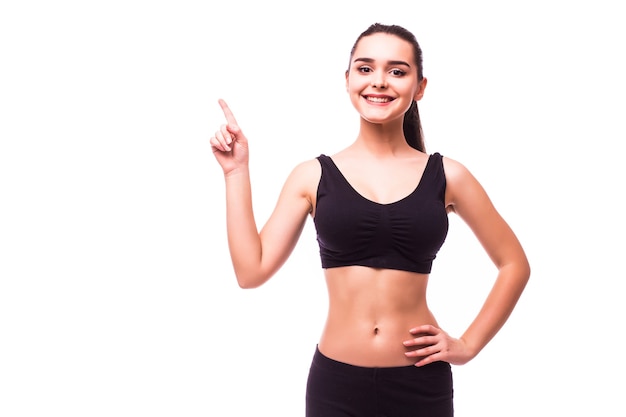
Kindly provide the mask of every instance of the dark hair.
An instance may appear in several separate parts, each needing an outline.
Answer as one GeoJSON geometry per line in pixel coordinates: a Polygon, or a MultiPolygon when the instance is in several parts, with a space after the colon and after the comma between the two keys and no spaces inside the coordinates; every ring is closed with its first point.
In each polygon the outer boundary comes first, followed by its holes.
{"type": "MultiPolygon", "coordinates": [[[[414,35],[406,29],[397,25],[386,25],[378,23],[374,23],[359,35],[350,52],[350,58],[352,58],[358,44],[362,38],[378,33],[383,33],[396,36],[412,45],[414,56],[414,61],[417,67],[417,71],[418,81],[423,81],[422,51],[414,35]]],[[[414,100],[404,116],[403,125],[403,130],[407,143],[412,147],[420,151],[425,152],[425,148],[423,134],[417,102],[414,100]]]]}

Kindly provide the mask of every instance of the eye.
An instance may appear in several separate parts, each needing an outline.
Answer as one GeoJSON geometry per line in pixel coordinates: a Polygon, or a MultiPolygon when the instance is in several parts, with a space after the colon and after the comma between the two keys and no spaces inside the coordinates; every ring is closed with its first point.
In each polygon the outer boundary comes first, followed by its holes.
{"type": "Polygon", "coordinates": [[[357,71],[363,73],[368,73],[372,71],[372,69],[370,67],[366,66],[360,66],[362,67],[358,67],[357,71]]]}
{"type": "Polygon", "coordinates": [[[394,76],[402,76],[406,74],[406,72],[402,70],[398,69],[394,69],[390,71],[394,76]]]}

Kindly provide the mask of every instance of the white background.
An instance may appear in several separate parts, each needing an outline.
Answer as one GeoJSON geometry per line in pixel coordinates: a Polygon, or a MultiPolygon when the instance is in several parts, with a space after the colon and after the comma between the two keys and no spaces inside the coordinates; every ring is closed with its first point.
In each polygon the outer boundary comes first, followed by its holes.
{"type": "MultiPolygon", "coordinates": [[[[401,24],[414,32],[422,45],[428,88],[420,106],[427,148],[463,162],[477,176],[525,246],[533,268],[531,281],[510,320],[487,348],[471,363],[454,369],[457,416],[625,415],[623,392],[624,264],[623,165],[624,117],[624,15],[617,1],[432,2],[418,1],[291,2],[125,1],[4,1],[0,10],[0,416],[304,416],[305,377],[326,313],[326,295],[311,221],[291,259],[267,285],[248,292],[237,288],[226,247],[223,179],[207,140],[224,120],[216,99],[226,98],[250,140],[255,208],[259,227],[269,215],[284,179],[295,163],[346,147],[354,138],[359,121],[344,91],[344,77],[349,51],[357,35],[373,22],[401,24]]],[[[496,273],[465,225],[452,216],[449,237],[434,266],[430,289],[431,307],[447,331],[458,336],[475,315],[496,273]]]]}

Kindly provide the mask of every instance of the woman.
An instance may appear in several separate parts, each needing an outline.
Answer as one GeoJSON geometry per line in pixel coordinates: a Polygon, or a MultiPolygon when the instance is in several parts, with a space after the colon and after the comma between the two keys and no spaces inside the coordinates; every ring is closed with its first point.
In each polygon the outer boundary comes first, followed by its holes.
{"type": "Polygon", "coordinates": [[[479,353],[505,323],[529,279],[530,268],[523,248],[478,181],[461,163],[437,153],[426,154],[417,104],[423,95],[428,81],[422,74],[422,52],[414,36],[401,26],[374,24],[359,36],[351,52],[345,82],[351,102],[360,115],[360,131],[353,143],[331,157],[324,155],[298,164],[287,178],[271,216],[259,233],[253,216],[248,159],[248,141],[226,103],[220,100],[226,121],[209,141],[225,176],[228,242],[237,280],[242,288],[258,287],[275,274],[293,250],[309,215],[315,224],[329,298],[328,317],[312,361],[307,386],[306,416],[453,416],[453,392],[451,366],[465,364],[479,353]],[[478,315],[460,337],[453,337],[440,328],[426,301],[427,285],[432,263],[446,236],[449,212],[458,214],[470,227],[499,271],[496,280],[478,315]]]}

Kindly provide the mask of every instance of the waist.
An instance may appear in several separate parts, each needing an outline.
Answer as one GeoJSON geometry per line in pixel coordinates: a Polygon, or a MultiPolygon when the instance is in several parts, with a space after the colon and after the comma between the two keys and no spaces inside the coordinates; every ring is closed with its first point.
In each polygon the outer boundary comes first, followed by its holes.
{"type": "Polygon", "coordinates": [[[394,322],[392,317],[381,318],[377,321],[363,320],[354,320],[343,318],[337,321],[330,315],[319,342],[319,350],[331,358],[346,363],[359,366],[374,367],[407,366],[416,363],[419,358],[408,358],[405,353],[417,347],[406,348],[402,342],[417,337],[409,332],[411,328],[424,324],[431,324],[437,326],[436,319],[429,313],[409,317],[397,317],[394,322]]]}
{"type": "Polygon", "coordinates": [[[402,271],[386,270],[358,267],[346,267],[326,271],[329,299],[328,315],[322,336],[319,342],[319,350],[330,358],[349,364],[370,367],[404,366],[415,364],[416,358],[406,358],[403,342],[413,337],[409,331],[413,327],[424,324],[438,325],[435,318],[429,309],[426,301],[427,275],[402,271]]]}
{"type": "MultiPolygon", "coordinates": [[[[324,370],[328,372],[343,375],[351,375],[359,377],[372,378],[379,376],[404,377],[411,378],[415,373],[417,368],[412,365],[388,366],[364,366],[354,365],[333,359],[327,356],[316,346],[312,362],[311,369],[315,368],[324,370]]],[[[424,367],[419,368],[421,374],[424,374],[424,370],[443,372],[451,372],[451,366],[448,362],[436,361],[424,367]]]]}

